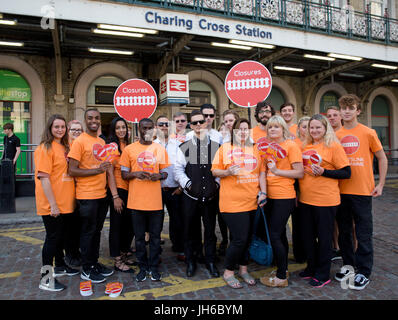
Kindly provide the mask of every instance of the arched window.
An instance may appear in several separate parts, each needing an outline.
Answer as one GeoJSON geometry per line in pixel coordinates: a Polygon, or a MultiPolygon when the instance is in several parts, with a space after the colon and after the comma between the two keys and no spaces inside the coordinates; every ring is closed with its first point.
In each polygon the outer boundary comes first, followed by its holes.
{"type": "Polygon", "coordinates": [[[286,102],[285,96],[283,94],[281,90],[280,90],[276,87],[272,87],[272,89],[268,97],[267,96],[266,102],[270,103],[274,108],[276,111],[279,110],[279,107],[286,102]]]}
{"type": "MultiPolygon", "coordinates": [[[[13,71],[4,69],[0,69],[0,124],[11,123],[14,125],[14,134],[20,139],[21,145],[21,153],[16,164],[16,174],[21,175],[31,172],[32,164],[32,160],[30,152],[23,152],[29,149],[25,144],[31,144],[31,102],[32,98],[31,89],[26,80],[19,74],[13,71]]],[[[3,144],[4,135],[3,130],[0,133],[0,143],[3,144]]]]}
{"type": "Polygon", "coordinates": [[[324,115],[326,115],[327,108],[330,106],[339,106],[338,103],[339,96],[334,92],[332,91],[327,91],[322,97],[320,103],[320,113],[324,115]]]}
{"type": "Polygon", "coordinates": [[[391,141],[390,136],[391,132],[390,127],[390,111],[389,104],[386,98],[381,95],[375,97],[372,103],[371,112],[371,120],[372,128],[376,130],[378,136],[382,144],[384,149],[391,149],[391,141]]]}

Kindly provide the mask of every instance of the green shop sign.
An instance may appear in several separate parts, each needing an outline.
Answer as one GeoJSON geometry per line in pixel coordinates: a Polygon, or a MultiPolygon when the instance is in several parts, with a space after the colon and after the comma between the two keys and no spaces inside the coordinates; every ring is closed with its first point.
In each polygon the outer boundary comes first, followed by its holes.
{"type": "Polygon", "coordinates": [[[9,70],[0,69],[0,100],[5,101],[21,101],[26,102],[31,101],[31,91],[30,87],[24,78],[17,73],[9,70]]]}

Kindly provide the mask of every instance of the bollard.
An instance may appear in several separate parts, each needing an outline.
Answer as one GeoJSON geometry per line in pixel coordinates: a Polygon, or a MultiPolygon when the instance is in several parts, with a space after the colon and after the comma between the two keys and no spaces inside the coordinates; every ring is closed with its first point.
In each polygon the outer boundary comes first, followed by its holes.
{"type": "Polygon", "coordinates": [[[14,168],[12,160],[5,159],[1,161],[0,176],[0,213],[16,213],[15,198],[15,177],[14,168]]]}

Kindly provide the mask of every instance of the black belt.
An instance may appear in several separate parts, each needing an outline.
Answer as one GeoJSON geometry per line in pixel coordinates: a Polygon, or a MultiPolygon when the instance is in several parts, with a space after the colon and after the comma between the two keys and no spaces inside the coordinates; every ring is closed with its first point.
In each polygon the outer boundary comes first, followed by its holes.
{"type": "Polygon", "coordinates": [[[173,191],[179,187],[162,187],[162,191],[169,191],[173,190],[173,191]]]}

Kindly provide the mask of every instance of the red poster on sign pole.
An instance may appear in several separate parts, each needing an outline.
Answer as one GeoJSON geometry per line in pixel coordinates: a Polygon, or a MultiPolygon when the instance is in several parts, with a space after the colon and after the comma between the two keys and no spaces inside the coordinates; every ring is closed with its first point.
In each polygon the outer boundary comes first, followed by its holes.
{"type": "Polygon", "coordinates": [[[113,100],[115,109],[119,116],[130,122],[138,123],[142,119],[151,117],[155,111],[157,106],[157,96],[155,91],[149,83],[140,79],[130,79],[120,84],[115,92],[113,100]]]}
{"type": "Polygon", "coordinates": [[[241,107],[254,107],[257,103],[266,99],[270,93],[272,88],[272,80],[271,75],[267,68],[259,62],[248,60],[236,64],[228,73],[225,80],[225,90],[228,97],[233,103],[241,107]]]}

